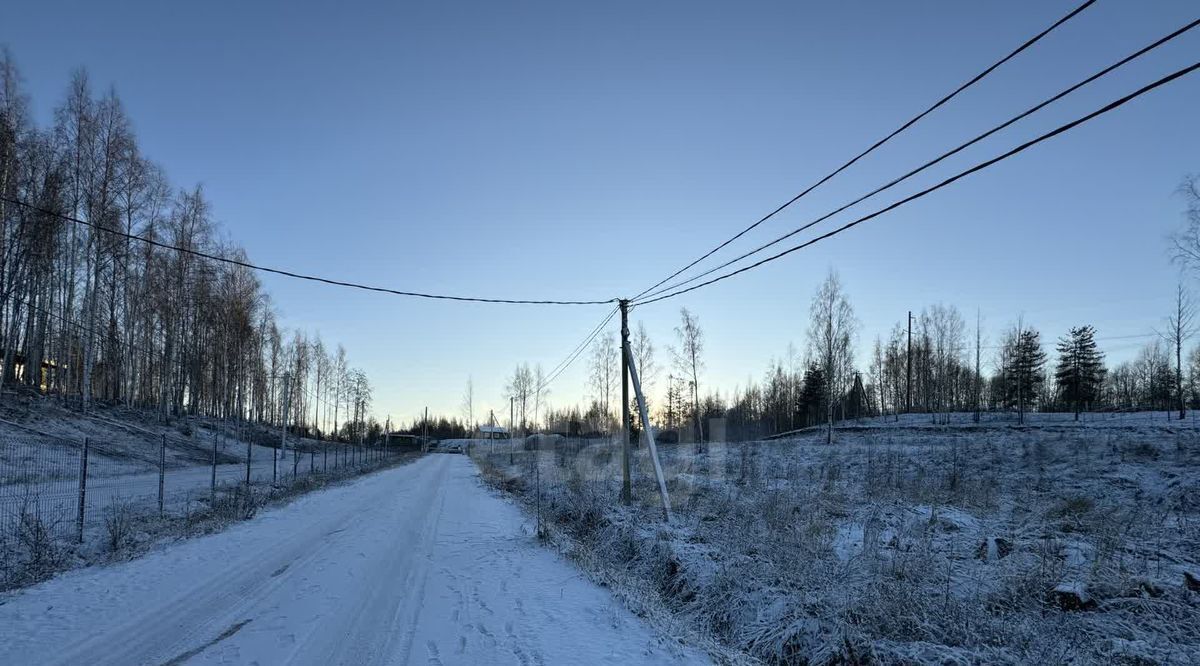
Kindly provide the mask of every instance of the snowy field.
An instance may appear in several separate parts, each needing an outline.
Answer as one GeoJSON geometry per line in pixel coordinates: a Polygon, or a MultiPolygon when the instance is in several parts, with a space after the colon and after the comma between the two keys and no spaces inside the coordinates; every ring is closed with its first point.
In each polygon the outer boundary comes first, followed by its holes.
{"type": "Polygon", "coordinates": [[[30,588],[0,596],[0,626],[5,627],[0,653],[1,664],[447,664],[637,664],[706,663],[706,656],[659,638],[604,590],[585,580],[579,571],[536,543],[531,524],[519,509],[483,487],[469,458],[457,455],[434,455],[344,485],[312,494],[220,533],[165,547],[133,562],[74,571],[30,588]]]}
{"type": "Polygon", "coordinates": [[[638,608],[663,609],[699,635],[709,636],[747,658],[770,663],[1073,663],[1200,664],[1200,431],[1151,418],[1100,427],[1059,425],[931,427],[923,425],[837,429],[832,447],[818,431],[792,439],[744,444],[713,444],[699,456],[692,445],[664,447],[663,455],[674,514],[671,524],[662,522],[657,490],[644,448],[635,455],[634,504],[619,505],[619,456],[614,445],[565,441],[552,450],[491,454],[477,447],[474,455],[488,481],[520,498],[549,527],[548,539],[638,608]]]}

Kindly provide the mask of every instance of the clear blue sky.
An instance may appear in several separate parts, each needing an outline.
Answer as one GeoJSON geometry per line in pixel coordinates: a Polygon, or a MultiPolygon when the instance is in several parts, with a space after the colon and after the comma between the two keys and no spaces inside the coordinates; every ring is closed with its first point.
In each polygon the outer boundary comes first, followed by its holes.
{"type": "MultiPolygon", "coordinates": [[[[700,3],[416,2],[66,3],[46,0],[5,10],[0,36],[18,58],[39,121],[47,124],[74,67],[87,66],[98,89],[115,84],[131,115],[145,153],[163,164],[176,185],[203,183],[225,230],[259,263],[406,289],[517,298],[606,298],[636,293],[768,211],[1068,11],[1077,2],[700,3]]],[[[1185,173],[1200,172],[1200,75],[1194,75],[1073,132],[912,205],[763,269],[685,297],[637,310],[664,354],[681,304],[698,313],[707,335],[709,368],[701,382],[728,388],[762,372],[793,341],[802,348],[810,296],[830,266],[839,269],[863,325],[863,346],[912,310],[940,301],[958,305],[970,321],[980,307],[991,336],[1022,314],[1051,341],[1072,324],[1094,323],[1101,337],[1148,332],[1166,314],[1177,272],[1167,261],[1165,236],[1181,224],[1183,203],[1173,192],[1185,173]]],[[[342,342],[377,385],[376,413],[408,418],[423,408],[456,413],[467,376],[474,376],[480,406],[500,406],[505,376],[519,360],[553,366],[604,314],[603,308],[537,308],[426,302],[264,278],[285,322],[342,342]]],[[[1029,106],[1196,17],[1197,3],[1102,1],[882,150],[759,229],[741,248],[796,226],[1029,106]]],[[[896,193],[911,192],[1192,62],[1200,51],[1200,30],[965,153],[896,193]]],[[[582,362],[552,386],[554,402],[574,402],[585,389],[582,362]]],[[[1130,356],[1130,344],[1112,344],[1110,359],[1130,356]]]]}

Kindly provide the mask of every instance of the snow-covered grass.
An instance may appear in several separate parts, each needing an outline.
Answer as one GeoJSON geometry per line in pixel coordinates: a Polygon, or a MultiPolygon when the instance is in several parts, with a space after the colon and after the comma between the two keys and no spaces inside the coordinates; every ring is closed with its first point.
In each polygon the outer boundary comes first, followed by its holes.
{"type": "Polygon", "coordinates": [[[1198,663],[1200,651],[1200,432],[1164,420],[1114,427],[1007,426],[850,428],[837,431],[831,447],[820,432],[786,440],[710,446],[700,455],[688,444],[662,450],[675,517],[671,524],[662,523],[657,491],[644,448],[635,454],[634,503],[619,505],[619,452],[611,443],[564,442],[552,450],[494,454],[476,446],[474,455],[485,477],[543,516],[549,536],[595,576],[630,593],[622,595],[648,615],[667,610],[673,620],[743,656],[769,663],[899,662],[984,663],[1198,663]]]}
{"type": "MultiPolygon", "coordinates": [[[[6,402],[0,404],[0,486],[39,480],[76,479],[79,469],[80,450],[85,439],[89,441],[89,475],[100,477],[157,473],[164,447],[166,469],[183,469],[211,464],[215,444],[218,465],[245,463],[248,445],[251,460],[269,460],[281,437],[278,429],[250,423],[195,416],[172,418],[165,422],[152,411],[96,405],[87,413],[68,408],[53,400],[5,394],[6,402]]],[[[288,435],[288,446],[304,452],[321,449],[324,444],[316,440],[288,435]]]]}

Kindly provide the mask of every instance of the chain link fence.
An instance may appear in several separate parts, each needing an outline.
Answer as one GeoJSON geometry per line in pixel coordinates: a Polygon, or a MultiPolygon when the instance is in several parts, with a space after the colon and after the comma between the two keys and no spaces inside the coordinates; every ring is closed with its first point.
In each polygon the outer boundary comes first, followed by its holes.
{"type": "Polygon", "coordinates": [[[320,485],[321,480],[355,476],[381,468],[417,452],[413,446],[364,445],[308,440],[289,442],[282,449],[244,442],[213,432],[185,442],[162,435],[155,442],[146,437],[135,446],[90,439],[77,440],[30,433],[0,437],[0,588],[20,584],[27,571],[60,568],[65,554],[74,551],[117,550],[138,531],[155,522],[160,526],[212,516],[249,517],[266,499],[320,485]]]}

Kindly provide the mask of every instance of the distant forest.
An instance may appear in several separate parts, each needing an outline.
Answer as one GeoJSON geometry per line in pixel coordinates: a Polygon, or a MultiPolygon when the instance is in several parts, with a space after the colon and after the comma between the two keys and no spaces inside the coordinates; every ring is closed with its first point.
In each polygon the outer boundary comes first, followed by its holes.
{"type": "MultiPolygon", "coordinates": [[[[1171,411],[1184,418],[1188,409],[1200,409],[1200,345],[1192,344],[1197,332],[1197,310],[1184,281],[1200,267],[1200,176],[1188,176],[1178,190],[1185,203],[1185,227],[1171,238],[1172,257],[1182,270],[1171,307],[1146,333],[1108,338],[1084,321],[1051,339],[1018,318],[995,340],[986,340],[978,317],[966,318],[955,305],[929,305],[874,339],[867,358],[856,358],[860,330],[851,301],[836,272],[832,272],[812,297],[806,347],[801,351],[790,345],[783,358],[771,361],[763,377],[727,392],[704,383],[704,335],[697,316],[683,308],[664,364],[657,361],[656,348],[641,325],[631,334],[631,348],[649,394],[662,396],[651,406],[653,425],[675,437],[682,430],[685,437],[713,418],[725,418],[727,438],[738,439],[760,437],[840,420],[914,412],[929,414],[933,423],[953,412],[1012,412],[1014,420],[1022,420],[1026,412],[1171,411]],[[1111,366],[1099,343],[1108,340],[1141,346],[1134,358],[1111,366]]],[[[590,357],[588,405],[559,409],[538,409],[547,402],[540,369],[519,364],[509,381],[507,393],[516,401],[517,421],[527,430],[586,433],[611,432],[619,426],[620,358],[618,341],[610,334],[594,341],[590,357]]],[[[634,428],[639,428],[636,406],[630,408],[634,428]]]]}

